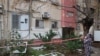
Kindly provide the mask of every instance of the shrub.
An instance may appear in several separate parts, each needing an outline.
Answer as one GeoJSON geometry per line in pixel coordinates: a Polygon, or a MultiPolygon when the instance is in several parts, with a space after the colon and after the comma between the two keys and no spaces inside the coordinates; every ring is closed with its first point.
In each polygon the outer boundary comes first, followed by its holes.
{"type": "Polygon", "coordinates": [[[47,42],[51,41],[52,38],[57,35],[56,33],[51,30],[48,31],[50,32],[46,32],[46,33],[43,37],[43,35],[39,33],[40,34],[34,34],[35,37],[43,41],[43,42],[47,42]]]}
{"type": "MultiPolygon", "coordinates": [[[[76,52],[77,49],[82,48],[82,42],[78,39],[76,40],[74,40],[66,42],[67,48],[71,53],[76,52]]],[[[69,35],[71,36],[68,38],[78,38],[78,36],[77,36],[73,33],[69,35]]]]}

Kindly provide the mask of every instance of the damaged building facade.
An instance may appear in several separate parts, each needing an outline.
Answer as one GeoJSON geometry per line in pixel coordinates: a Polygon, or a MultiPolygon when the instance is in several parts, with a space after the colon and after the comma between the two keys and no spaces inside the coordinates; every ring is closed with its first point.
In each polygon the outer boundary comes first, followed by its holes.
{"type": "Polygon", "coordinates": [[[34,33],[37,34],[41,33],[43,35],[51,29],[57,34],[54,38],[60,39],[58,38],[60,38],[64,35],[68,35],[73,30],[74,32],[76,25],[76,10],[73,8],[69,8],[74,6],[76,2],[72,0],[71,0],[67,3],[64,3],[68,1],[64,0],[6,0],[8,1],[4,0],[0,0],[1,1],[1,5],[3,5],[2,10],[3,10],[2,14],[1,12],[2,28],[0,33],[3,35],[1,35],[1,39],[12,39],[11,35],[12,37],[16,31],[21,35],[21,39],[25,40],[32,39],[37,39],[34,35],[34,33]],[[69,30],[71,31],[66,31],[69,30]],[[71,6],[68,6],[69,5],[71,6]]]}
{"type": "Polygon", "coordinates": [[[1,4],[0,8],[2,11],[2,12],[0,11],[1,18],[0,21],[0,28],[1,26],[0,31],[1,29],[0,34],[1,32],[0,38],[3,39],[11,39],[11,36],[13,36],[13,33],[17,31],[19,31],[17,32],[21,35],[22,39],[26,40],[27,39],[36,39],[34,35],[33,35],[34,33],[37,34],[41,33],[43,35],[51,29],[58,34],[57,35],[55,38],[58,37],[56,38],[60,38],[61,34],[62,36],[61,31],[62,31],[61,28],[61,7],[59,7],[55,4],[58,3],[56,4],[61,4],[60,2],[62,1],[58,0],[53,0],[49,1],[45,0],[9,0],[11,1],[5,0],[1,0],[1,4]]]}

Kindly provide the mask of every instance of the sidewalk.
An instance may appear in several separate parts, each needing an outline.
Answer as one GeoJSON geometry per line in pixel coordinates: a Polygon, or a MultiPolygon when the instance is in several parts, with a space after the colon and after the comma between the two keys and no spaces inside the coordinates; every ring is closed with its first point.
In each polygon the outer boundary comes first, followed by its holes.
{"type": "Polygon", "coordinates": [[[100,48],[94,47],[92,47],[92,50],[95,52],[90,56],[100,56],[100,48]]]}

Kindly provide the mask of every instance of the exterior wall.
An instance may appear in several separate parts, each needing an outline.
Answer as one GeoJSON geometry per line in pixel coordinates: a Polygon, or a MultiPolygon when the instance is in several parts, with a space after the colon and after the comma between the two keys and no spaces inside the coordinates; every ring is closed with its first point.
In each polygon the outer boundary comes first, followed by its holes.
{"type": "Polygon", "coordinates": [[[95,1],[93,5],[96,10],[95,9],[96,13],[94,15],[95,20],[94,21],[94,30],[95,30],[99,31],[100,29],[100,23],[99,25],[100,19],[100,5],[99,7],[100,3],[98,2],[100,0],[98,0],[96,1],[95,1]]]}
{"type": "MultiPolygon", "coordinates": [[[[18,28],[18,31],[21,35],[23,39],[38,39],[36,38],[35,38],[33,34],[36,33],[36,34],[41,33],[43,35],[51,29],[52,29],[51,26],[51,22],[53,21],[57,21],[58,23],[58,27],[52,30],[58,34],[58,35],[54,37],[56,38],[60,38],[62,36],[61,31],[62,31],[61,26],[61,10],[57,8],[59,7],[52,5],[50,1],[45,2],[47,1],[42,2],[44,1],[32,1],[32,9],[31,14],[32,12],[31,18],[28,19],[31,19],[30,28],[30,32],[29,29],[25,30],[19,30],[18,28]],[[44,22],[44,28],[36,28],[35,25],[36,19],[43,20],[44,22]],[[42,15],[44,12],[48,12],[50,16],[50,19],[46,20],[44,20],[42,19],[42,15]],[[35,11],[36,12],[33,11],[34,9],[35,11]]],[[[11,39],[10,36],[11,38],[12,29],[13,31],[12,26],[12,15],[16,13],[16,14],[21,15],[30,15],[28,14],[29,12],[29,2],[27,2],[23,0],[10,0],[9,5],[9,12],[6,11],[7,12],[3,15],[5,19],[3,19],[4,23],[3,22],[4,26],[3,24],[4,28],[3,27],[5,38],[11,39]],[[7,37],[8,36],[10,37],[7,37]]],[[[7,6],[8,2],[7,4],[8,1],[4,0],[1,0],[5,3],[3,4],[4,6],[4,10],[6,10],[8,7],[7,8],[8,4],[7,6]]],[[[60,2],[61,0],[58,1],[60,2]]],[[[25,27],[24,25],[23,27],[25,27]]],[[[28,25],[27,27],[29,27],[28,25]]]]}
{"type": "Polygon", "coordinates": [[[7,1],[3,0],[0,0],[0,5],[2,5],[3,14],[0,14],[0,18],[1,24],[0,28],[1,26],[2,27],[0,31],[1,35],[0,35],[2,40],[7,39],[8,39],[9,34],[8,36],[9,29],[9,27],[8,24],[9,26],[8,20],[9,22],[8,17],[7,9],[8,11],[7,7],[8,9],[7,5],[7,1]]]}
{"type": "Polygon", "coordinates": [[[75,28],[76,26],[76,10],[73,8],[72,7],[76,5],[76,1],[74,0],[63,0],[62,3],[64,7],[62,9],[62,27],[70,27],[75,28]]]}
{"type": "MultiPolygon", "coordinates": [[[[57,21],[58,23],[58,28],[57,29],[53,29],[56,33],[57,31],[58,36],[54,37],[57,38],[55,37],[60,38],[59,33],[61,34],[61,21],[60,23],[61,15],[61,10],[57,9],[56,6],[54,6],[48,3],[45,4],[45,5],[38,9],[38,11],[41,13],[37,13],[41,15],[44,14],[42,13],[44,12],[48,12],[50,15],[50,19],[46,20],[44,20],[44,28],[38,29],[40,28],[36,28],[34,23],[31,25],[33,25],[32,28],[32,33],[31,36],[35,37],[32,35],[34,33],[39,33],[43,34],[43,35],[51,29],[52,29],[51,26],[52,22],[51,24],[52,21],[57,21]]],[[[41,16],[40,17],[40,18],[38,17],[40,16],[36,16],[35,19],[34,17],[32,21],[36,22],[35,21],[36,19],[42,19],[41,18],[41,16]]],[[[40,2],[38,3],[37,1],[36,5],[41,4],[40,2]]],[[[34,12],[35,15],[34,16],[37,14],[35,13],[34,12]]],[[[33,5],[35,3],[34,1],[33,5]]],[[[37,8],[36,6],[35,8],[37,8]]],[[[34,8],[34,7],[33,6],[33,8],[34,8]]]]}

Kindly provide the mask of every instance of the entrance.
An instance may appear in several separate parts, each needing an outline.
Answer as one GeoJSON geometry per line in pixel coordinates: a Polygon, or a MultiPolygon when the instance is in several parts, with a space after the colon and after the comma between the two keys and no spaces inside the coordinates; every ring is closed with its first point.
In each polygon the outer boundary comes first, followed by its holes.
{"type": "Polygon", "coordinates": [[[62,30],[62,36],[64,40],[67,36],[69,36],[73,31],[74,33],[74,28],[68,27],[63,27],[62,30]]]}

